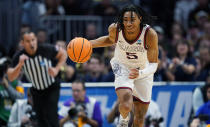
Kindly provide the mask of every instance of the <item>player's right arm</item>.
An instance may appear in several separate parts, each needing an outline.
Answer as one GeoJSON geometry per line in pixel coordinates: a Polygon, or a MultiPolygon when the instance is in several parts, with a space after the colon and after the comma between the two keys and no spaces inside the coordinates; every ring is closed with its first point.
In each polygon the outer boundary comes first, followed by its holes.
{"type": "Polygon", "coordinates": [[[23,64],[24,66],[24,62],[27,58],[28,60],[28,56],[27,56],[23,54],[23,56],[22,54],[19,58],[19,61],[17,65],[16,66],[12,68],[13,67],[8,68],[7,72],[8,78],[11,82],[12,81],[16,79],[17,79],[17,78],[20,74],[23,64]]]}
{"type": "Polygon", "coordinates": [[[102,47],[107,47],[112,45],[115,44],[115,41],[117,29],[117,24],[115,23],[113,23],[109,26],[108,31],[109,31],[109,35],[100,37],[94,40],[90,40],[90,41],[92,44],[93,48],[102,47]]]}

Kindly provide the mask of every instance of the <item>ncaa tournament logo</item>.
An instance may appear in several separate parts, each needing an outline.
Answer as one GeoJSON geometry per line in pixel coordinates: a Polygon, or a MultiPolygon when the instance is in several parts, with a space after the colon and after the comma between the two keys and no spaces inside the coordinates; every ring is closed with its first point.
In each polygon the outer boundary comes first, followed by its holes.
{"type": "Polygon", "coordinates": [[[141,45],[142,40],[137,40],[137,44],[136,42],[137,45],[141,45]]]}
{"type": "Polygon", "coordinates": [[[46,65],[44,61],[40,61],[40,65],[43,66],[45,66],[46,65]]]}

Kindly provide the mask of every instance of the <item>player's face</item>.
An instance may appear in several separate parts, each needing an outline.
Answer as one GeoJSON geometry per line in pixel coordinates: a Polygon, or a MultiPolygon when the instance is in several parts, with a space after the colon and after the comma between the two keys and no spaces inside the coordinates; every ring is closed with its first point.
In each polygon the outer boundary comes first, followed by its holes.
{"type": "Polygon", "coordinates": [[[81,83],[73,83],[72,86],[73,96],[76,102],[77,101],[84,101],[85,95],[85,89],[84,91],[83,87],[81,83]]]}
{"type": "Polygon", "coordinates": [[[23,35],[23,39],[21,43],[25,50],[28,54],[33,55],[36,53],[37,47],[37,39],[34,33],[27,33],[23,35]]]}
{"type": "Polygon", "coordinates": [[[125,12],[123,18],[123,23],[125,32],[129,33],[127,34],[132,34],[139,31],[140,29],[141,16],[140,19],[137,14],[135,12],[127,11],[129,12],[125,12]]]}

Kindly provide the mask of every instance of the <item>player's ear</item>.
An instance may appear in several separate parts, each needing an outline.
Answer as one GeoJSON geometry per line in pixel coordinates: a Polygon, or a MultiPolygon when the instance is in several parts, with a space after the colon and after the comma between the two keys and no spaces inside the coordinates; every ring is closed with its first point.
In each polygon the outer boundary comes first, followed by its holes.
{"type": "Polygon", "coordinates": [[[140,15],[139,20],[142,21],[142,16],[141,17],[140,15]]]}

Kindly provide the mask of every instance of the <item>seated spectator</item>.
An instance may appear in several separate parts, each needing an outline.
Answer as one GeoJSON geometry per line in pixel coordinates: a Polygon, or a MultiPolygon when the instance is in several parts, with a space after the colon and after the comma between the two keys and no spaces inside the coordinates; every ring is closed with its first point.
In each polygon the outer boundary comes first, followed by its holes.
{"type": "Polygon", "coordinates": [[[37,37],[37,40],[39,44],[46,43],[48,42],[47,38],[48,40],[48,35],[46,30],[44,29],[38,29],[36,33],[37,37]]]}
{"type": "Polygon", "coordinates": [[[196,122],[198,125],[202,124],[198,121],[205,121],[206,124],[210,124],[210,85],[207,85],[206,88],[205,96],[206,96],[208,101],[199,107],[197,111],[196,110],[195,118],[192,122],[191,126],[193,127],[193,126],[196,122]]]}
{"type": "MultiPolygon", "coordinates": [[[[208,19],[210,15],[209,16],[208,12],[202,10],[198,12],[197,12],[195,16],[196,16],[196,22],[198,25],[199,30],[199,34],[204,35],[205,25],[208,21],[210,19],[208,19]]],[[[210,10],[209,11],[210,13],[210,10]]]]}
{"type": "Polygon", "coordinates": [[[104,79],[104,74],[102,74],[106,71],[105,68],[104,61],[102,57],[97,54],[94,54],[90,59],[87,64],[88,68],[88,72],[86,73],[84,78],[86,82],[102,82],[104,81],[103,77],[104,79]]]}
{"type": "Polygon", "coordinates": [[[104,54],[105,62],[104,62],[106,70],[107,70],[107,73],[105,77],[104,76],[104,81],[109,82],[114,82],[115,75],[114,74],[111,66],[110,61],[114,55],[114,53],[115,45],[111,45],[113,46],[107,47],[105,49],[104,54]]]}
{"type": "Polygon", "coordinates": [[[209,41],[210,39],[210,23],[209,19],[206,23],[205,21],[204,28],[204,35],[209,41]]]}
{"type": "Polygon", "coordinates": [[[197,0],[197,5],[194,9],[190,11],[188,19],[188,26],[189,24],[193,24],[197,23],[197,19],[199,18],[203,18],[203,16],[207,15],[207,17],[209,17],[210,11],[209,0],[197,0]],[[206,13],[203,13],[204,12],[206,13]]]}
{"type": "Polygon", "coordinates": [[[0,59],[0,126],[2,127],[6,127],[10,114],[10,113],[12,106],[16,99],[20,99],[24,98],[24,89],[21,85],[21,83],[17,80],[12,81],[14,82],[9,82],[8,78],[7,77],[6,72],[10,63],[10,60],[8,58],[4,57],[3,57],[1,58],[0,59]]]}
{"type": "Polygon", "coordinates": [[[176,51],[176,48],[173,47],[176,47],[177,43],[182,40],[183,40],[184,36],[184,31],[182,25],[178,23],[173,23],[170,30],[170,35],[169,40],[170,38],[170,44],[168,46],[168,50],[169,52],[167,54],[168,57],[172,59],[172,56],[173,58],[176,54],[175,55],[176,51]]]}
{"type": "Polygon", "coordinates": [[[21,20],[22,24],[25,24],[30,25],[32,30],[35,30],[40,27],[41,23],[40,25],[40,18],[43,14],[43,9],[42,9],[44,5],[44,3],[43,3],[38,0],[29,0],[25,2],[22,7],[22,15],[21,20]]]}
{"type": "Polygon", "coordinates": [[[86,94],[86,89],[85,84],[83,81],[79,80],[75,80],[72,84],[72,89],[73,97],[68,100],[64,102],[59,111],[60,127],[102,127],[102,116],[99,102],[95,100],[97,99],[90,97],[89,98],[86,94]]]}
{"type": "Polygon", "coordinates": [[[162,45],[163,50],[167,51],[166,52],[167,55],[168,53],[167,52],[171,51],[173,47],[172,47],[170,43],[171,43],[168,39],[166,35],[165,36],[165,32],[162,26],[159,26],[157,25],[153,27],[156,32],[157,32],[158,38],[158,43],[161,47],[162,45]]]}
{"type": "Polygon", "coordinates": [[[173,73],[174,77],[172,81],[174,80],[177,81],[194,81],[195,79],[195,68],[197,64],[195,58],[190,56],[192,55],[191,54],[189,50],[189,46],[188,42],[184,40],[180,40],[177,44],[176,49],[176,57],[173,58],[172,61],[169,66],[169,70],[173,73]]]}
{"type": "Polygon", "coordinates": [[[183,26],[185,29],[186,31],[188,27],[188,19],[190,11],[194,9],[195,8],[197,4],[196,0],[179,0],[181,1],[177,1],[175,6],[174,13],[174,21],[179,23],[182,24],[183,24],[183,26]]]}
{"type": "Polygon", "coordinates": [[[43,13],[42,11],[42,14],[47,15],[64,15],[65,13],[65,11],[62,5],[61,4],[61,0],[45,0],[45,4],[43,4],[42,9],[43,13]]]}
{"type": "Polygon", "coordinates": [[[112,4],[111,0],[102,0],[102,2],[101,2],[94,7],[93,11],[94,15],[105,16],[116,16],[118,12],[118,7],[113,4],[112,4]]]}
{"type": "MultiPolygon", "coordinates": [[[[90,24],[87,24],[85,33],[85,37],[87,40],[91,40],[97,38],[98,36],[97,28],[96,24],[92,23],[88,23],[90,24]]],[[[104,47],[100,47],[102,48],[93,48],[93,53],[96,53],[102,55],[104,54],[104,47]]]]}
{"type": "Polygon", "coordinates": [[[92,0],[84,0],[86,1],[82,0],[63,0],[62,3],[62,4],[64,7],[66,14],[67,15],[85,15],[89,14],[89,11],[91,7],[92,9],[92,4],[93,4],[92,0]]]}
{"type": "Polygon", "coordinates": [[[199,45],[199,47],[206,47],[210,48],[210,40],[207,40],[209,39],[204,36],[203,36],[199,39],[199,43],[198,41],[199,45]]]}
{"type": "Polygon", "coordinates": [[[190,50],[193,54],[194,55],[196,55],[197,52],[199,47],[199,43],[198,43],[201,36],[201,34],[199,34],[198,24],[197,26],[197,24],[193,24],[191,25],[190,25],[187,31],[186,35],[186,39],[188,40],[191,47],[190,50]]]}
{"type": "Polygon", "coordinates": [[[8,123],[8,127],[29,127],[27,126],[33,127],[37,127],[37,120],[36,116],[37,118],[35,111],[33,109],[33,102],[31,93],[30,88],[28,88],[27,93],[27,99],[20,99],[15,102],[12,108],[8,123]]]}
{"type": "Polygon", "coordinates": [[[159,62],[157,70],[154,75],[154,81],[169,81],[173,80],[173,75],[168,69],[168,68],[170,61],[166,54],[165,50],[163,50],[162,46],[159,45],[159,62]]]}
{"type": "Polygon", "coordinates": [[[47,15],[64,15],[65,13],[64,9],[61,5],[61,0],[45,0],[45,3],[41,2],[39,1],[41,0],[29,0],[23,4],[22,11],[23,13],[21,19],[23,24],[27,24],[31,26],[33,31],[35,31],[43,25],[44,24],[41,24],[40,18],[47,15]]]}
{"type": "Polygon", "coordinates": [[[198,72],[196,79],[198,81],[202,81],[206,82],[208,77],[210,76],[210,49],[209,49],[210,47],[200,47],[199,50],[199,56],[197,70],[197,74],[198,72]]]}
{"type": "Polygon", "coordinates": [[[195,114],[199,107],[208,101],[206,94],[206,89],[210,84],[208,83],[204,84],[206,85],[200,86],[199,86],[194,90],[193,95],[193,110],[194,114],[195,114]]]}

